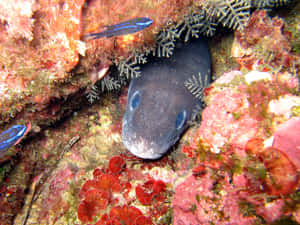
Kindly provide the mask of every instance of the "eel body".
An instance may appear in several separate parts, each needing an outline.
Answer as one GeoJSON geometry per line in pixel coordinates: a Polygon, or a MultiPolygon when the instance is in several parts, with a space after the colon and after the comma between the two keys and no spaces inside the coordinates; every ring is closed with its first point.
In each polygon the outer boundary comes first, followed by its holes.
{"type": "Polygon", "coordinates": [[[174,54],[169,58],[155,60],[142,67],[142,76],[132,80],[130,84],[127,99],[126,111],[123,117],[122,137],[123,143],[129,151],[138,157],[145,159],[158,159],[174,145],[188,126],[197,105],[201,105],[201,101],[197,98],[186,88],[184,83],[190,78],[198,74],[200,79],[211,82],[211,62],[209,50],[205,39],[201,38],[188,43],[179,43],[175,50],[174,54]]]}

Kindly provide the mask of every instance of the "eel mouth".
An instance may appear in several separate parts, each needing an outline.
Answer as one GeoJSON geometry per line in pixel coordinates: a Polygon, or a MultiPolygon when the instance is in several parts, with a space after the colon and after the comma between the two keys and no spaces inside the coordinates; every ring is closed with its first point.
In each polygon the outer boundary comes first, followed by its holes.
{"type": "Polygon", "coordinates": [[[164,153],[158,153],[157,148],[149,146],[149,143],[146,141],[141,139],[140,141],[136,141],[135,143],[128,143],[128,142],[123,140],[124,144],[129,151],[136,156],[140,158],[147,159],[156,159],[160,158],[163,154],[164,153]]]}
{"type": "Polygon", "coordinates": [[[177,135],[172,134],[172,132],[168,133],[164,138],[160,137],[159,140],[153,140],[150,138],[141,136],[134,132],[129,132],[128,129],[126,120],[125,119],[123,123],[122,134],[122,140],[124,145],[131,153],[140,158],[153,160],[161,158],[171,147],[171,146],[175,144],[179,138],[177,135]]]}

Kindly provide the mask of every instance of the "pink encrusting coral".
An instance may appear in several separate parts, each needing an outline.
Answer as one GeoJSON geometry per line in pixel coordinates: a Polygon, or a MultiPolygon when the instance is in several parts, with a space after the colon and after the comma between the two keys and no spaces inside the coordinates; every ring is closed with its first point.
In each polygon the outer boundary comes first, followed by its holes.
{"type": "Polygon", "coordinates": [[[28,40],[32,40],[32,32],[34,20],[32,16],[34,12],[37,8],[39,4],[36,4],[34,0],[17,0],[15,1],[1,1],[0,4],[0,21],[5,21],[7,29],[8,36],[11,38],[12,37],[18,37],[27,38],[28,40]]]}
{"type": "Polygon", "coordinates": [[[45,191],[45,196],[43,203],[44,204],[39,215],[39,219],[48,219],[49,217],[49,209],[56,211],[63,214],[67,211],[68,207],[69,207],[67,203],[64,199],[62,195],[63,192],[70,187],[70,182],[74,177],[75,176],[74,172],[67,167],[65,167],[55,173],[49,183],[45,191]]]}
{"type": "Polygon", "coordinates": [[[274,138],[273,147],[278,149],[285,153],[290,160],[291,160],[298,170],[300,169],[300,121],[300,117],[294,117],[279,126],[278,126],[274,135],[274,138]]]}
{"type": "Polygon", "coordinates": [[[297,200],[289,196],[297,190],[299,183],[299,175],[297,171],[299,167],[300,133],[299,128],[298,97],[292,94],[298,89],[298,80],[287,73],[281,73],[271,74],[266,72],[252,71],[244,75],[238,71],[232,71],[219,78],[211,87],[206,98],[208,105],[202,112],[202,121],[190,145],[186,145],[181,149],[189,157],[196,159],[197,164],[193,167],[192,174],[176,187],[173,204],[174,210],[174,224],[230,224],[236,220],[243,224],[250,224],[254,222],[259,222],[262,217],[265,221],[272,222],[284,215],[291,216],[294,209],[282,210],[287,207],[283,200],[295,205],[297,200]],[[263,200],[268,196],[275,197],[274,204],[268,203],[263,200]],[[226,177],[231,174],[233,183],[229,183],[226,177]],[[270,206],[275,211],[270,215],[270,206]],[[273,106],[280,103],[282,107],[273,106]],[[282,99],[278,103],[277,99],[282,99]]]}
{"type": "Polygon", "coordinates": [[[249,104],[247,99],[248,97],[247,93],[233,90],[229,88],[225,88],[224,90],[210,98],[212,104],[206,107],[202,114],[202,122],[197,137],[201,139],[210,146],[213,152],[218,153],[225,148],[228,143],[234,145],[236,151],[243,150],[244,147],[247,141],[257,133],[258,129],[258,122],[248,114],[248,110],[249,104]]]}
{"type": "Polygon", "coordinates": [[[300,139],[299,122],[299,96],[295,95],[299,89],[299,77],[293,75],[299,68],[299,56],[293,52],[290,43],[296,37],[285,29],[286,25],[281,18],[270,18],[265,11],[254,12],[244,30],[235,31],[235,38],[232,48],[232,54],[240,65],[240,70],[231,71],[218,78],[209,89],[206,96],[207,107],[203,110],[201,124],[190,144],[183,147],[182,151],[189,157],[197,160],[192,170],[192,175],[176,186],[173,204],[174,208],[174,224],[231,224],[235,222],[249,224],[256,223],[260,224],[264,222],[271,223],[283,216],[290,217],[295,220],[299,220],[297,205],[297,189],[299,185],[299,143],[300,139]],[[273,197],[273,201],[266,202],[267,197],[273,197]],[[227,176],[231,177],[232,182],[228,182],[227,176]],[[227,204],[229,200],[231,205],[227,204]]]}
{"type": "Polygon", "coordinates": [[[228,178],[219,180],[212,179],[210,174],[207,174],[198,179],[193,175],[188,177],[176,187],[173,203],[174,213],[173,220],[174,218],[173,224],[176,225],[201,224],[205,225],[214,224],[233,224],[237,222],[240,224],[252,224],[255,220],[254,216],[243,215],[240,211],[240,205],[242,201],[239,197],[238,192],[240,192],[228,183],[228,178]],[[218,189],[216,182],[219,182],[218,186],[222,185],[222,189],[218,189]]]}

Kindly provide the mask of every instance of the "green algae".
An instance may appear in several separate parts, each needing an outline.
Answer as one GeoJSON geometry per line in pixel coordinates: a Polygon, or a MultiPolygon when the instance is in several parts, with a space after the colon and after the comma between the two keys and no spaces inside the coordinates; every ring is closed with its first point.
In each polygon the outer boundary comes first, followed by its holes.
{"type": "Polygon", "coordinates": [[[233,117],[235,120],[239,120],[241,118],[242,114],[238,112],[232,112],[233,117]]]}
{"type": "Polygon", "coordinates": [[[294,106],[292,109],[292,115],[296,117],[300,117],[300,106],[294,106]]]}
{"type": "Polygon", "coordinates": [[[246,217],[255,216],[256,216],[255,206],[249,202],[245,200],[240,200],[238,203],[239,209],[241,214],[246,217]]]}

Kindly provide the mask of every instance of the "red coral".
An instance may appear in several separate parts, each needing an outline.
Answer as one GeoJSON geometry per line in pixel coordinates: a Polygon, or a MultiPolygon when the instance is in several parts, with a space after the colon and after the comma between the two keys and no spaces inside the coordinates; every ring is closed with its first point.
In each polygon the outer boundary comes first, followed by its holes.
{"type": "Polygon", "coordinates": [[[107,204],[112,203],[116,200],[112,198],[112,192],[119,192],[123,189],[118,178],[110,174],[103,174],[99,168],[94,171],[94,180],[88,180],[82,187],[79,193],[79,197],[82,201],[80,203],[78,207],[78,218],[83,222],[92,221],[92,217],[98,214],[100,210],[106,208],[107,204]]]}
{"type": "Polygon", "coordinates": [[[141,204],[145,205],[149,205],[154,202],[153,201],[154,199],[158,202],[160,202],[164,201],[165,197],[164,196],[166,186],[164,182],[160,180],[153,180],[153,179],[148,181],[142,185],[138,185],[136,188],[136,193],[137,197],[141,204]]]}
{"type": "Polygon", "coordinates": [[[95,189],[91,189],[85,193],[85,199],[79,204],[78,209],[78,219],[85,223],[89,221],[92,221],[92,217],[96,215],[99,211],[99,210],[103,209],[107,206],[108,202],[108,197],[107,193],[95,189]]]}
{"type": "Polygon", "coordinates": [[[109,224],[118,225],[120,224],[125,225],[151,225],[153,224],[150,218],[145,217],[141,211],[137,208],[133,206],[129,206],[125,205],[123,206],[117,206],[111,209],[109,215],[103,215],[101,219],[95,224],[98,225],[102,224],[107,225],[111,225],[109,224]]]}
{"type": "Polygon", "coordinates": [[[89,180],[83,185],[81,190],[79,194],[79,198],[82,199],[86,194],[88,190],[93,189],[101,190],[102,191],[111,194],[111,192],[120,192],[122,188],[121,187],[119,179],[109,174],[103,174],[98,178],[93,180],[89,180]]]}
{"type": "Polygon", "coordinates": [[[109,167],[110,172],[116,174],[122,172],[122,171],[125,167],[126,165],[125,161],[122,157],[118,156],[115,156],[111,158],[109,162],[108,169],[109,167]]]}
{"type": "Polygon", "coordinates": [[[264,142],[263,144],[264,140],[261,138],[256,137],[251,139],[247,142],[247,143],[245,148],[247,153],[250,154],[257,155],[264,151],[264,142]]]}
{"type": "Polygon", "coordinates": [[[275,148],[269,147],[262,154],[263,161],[266,168],[268,172],[266,179],[266,184],[268,193],[272,195],[284,195],[292,192],[295,188],[297,184],[298,178],[296,168],[294,164],[288,158],[286,154],[275,148]]]}
{"type": "Polygon", "coordinates": [[[200,177],[204,175],[205,173],[206,175],[206,170],[205,166],[201,165],[200,165],[193,167],[192,172],[194,176],[198,176],[200,177]]]}
{"type": "Polygon", "coordinates": [[[249,69],[253,69],[255,65],[255,61],[260,57],[264,64],[274,65],[288,67],[294,62],[297,63],[299,56],[291,54],[291,47],[290,43],[291,35],[289,32],[282,32],[285,25],[283,20],[281,18],[275,17],[271,19],[267,14],[266,11],[256,11],[252,13],[252,14],[247,24],[243,30],[239,30],[235,31],[235,39],[232,50],[233,56],[237,57],[237,61],[241,66],[249,69]],[[268,57],[264,56],[268,55],[268,57]]]}
{"type": "MultiPolygon", "coordinates": [[[[254,177],[252,173],[247,173],[247,188],[249,192],[253,193],[257,193],[266,192],[272,195],[284,195],[292,192],[295,188],[297,184],[298,180],[297,169],[293,162],[288,157],[285,153],[273,147],[264,148],[262,145],[264,141],[256,138],[249,141],[246,148],[246,151],[260,161],[260,162],[254,162],[256,168],[260,168],[261,172],[261,175],[257,174],[254,177]],[[262,165],[258,166],[261,161],[262,165]]],[[[247,168],[248,172],[250,170],[247,168]]]]}

